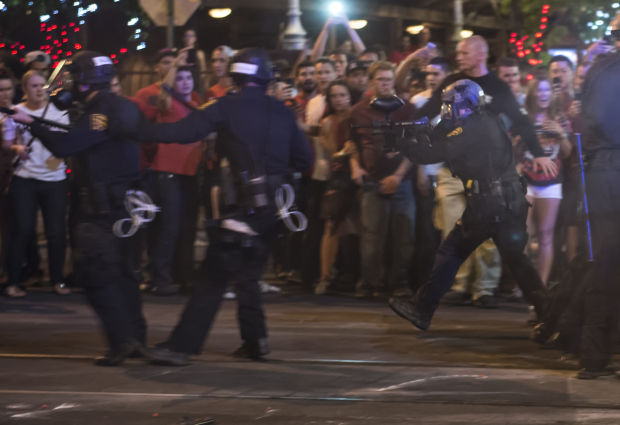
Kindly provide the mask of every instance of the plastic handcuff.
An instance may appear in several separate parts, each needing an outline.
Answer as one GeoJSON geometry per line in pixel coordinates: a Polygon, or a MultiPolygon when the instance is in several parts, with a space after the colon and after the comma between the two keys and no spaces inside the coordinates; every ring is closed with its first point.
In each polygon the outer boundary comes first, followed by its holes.
{"type": "Polygon", "coordinates": [[[293,206],[295,199],[295,193],[292,186],[289,184],[283,184],[276,190],[275,197],[275,201],[279,217],[284,223],[287,228],[293,232],[300,232],[306,230],[308,223],[307,217],[302,212],[294,210],[295,211],[289,211],[293,206]]]}
{"type": "Polygon", "coordinates": [[[156,213],[160,211],[159,207],[155,205],[149,195],[142,191],[138,190],[128,190],[125,195],[125,199],[124,203],[126,209],[130,215],[130,218],[121,219],[115,222],[113,226],[113,233],[120,238],[125,238],[133,236],[140,228],[143,224],[155,220],[156,213]],[[129,222],[130,226],[126,232],[124,230],[129,222]]]}

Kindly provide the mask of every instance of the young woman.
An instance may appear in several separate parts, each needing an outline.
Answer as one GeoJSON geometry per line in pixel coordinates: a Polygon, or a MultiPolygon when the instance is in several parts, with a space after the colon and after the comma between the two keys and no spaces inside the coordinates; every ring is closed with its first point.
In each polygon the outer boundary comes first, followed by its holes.
{"type": "MultiPolygon", "coordinates": [[[[10,137],[5,133],[4,145],[14,153],[16,163],[9,189],[9,201],[11,212],[11,228],[7,258],[8,279],[5,294],[11,297],[21,297],[26,294],[21,285],[21,269],[29,244],[36,233],[36,220],[38,209],[42,212],[47,243],[50,281],[56,293],[63,295],[70,293],[70,289],[63,283],[63,269],[65,260],[67,196],[66,166],[62,159],[55,158],[38,139],[31,135],[27,127],[19,126],[15,135],[10,137]]],[[[69,120],[66,113],[58,110],[48,100],[47,92],[43,88],[46,82],[45,76],[40,71],[32,70],[25,73],[22,80],[25,101],[16,107],[31,115],[45,118],[51,121],[68,124],[69,120]]]]}
{"type": "Polygon", "coordinates": [[[569,124],[558,115],[550,83],[546,78],[531,81],[526,96],[525,107],[537,131],[539,141],[546,155],[550,157],[558,166],[558,172],[554,175],[546,175],[540,171],[535,171],[533,164],[533,155],[528,151],[524,152],[522,163],[522,172],[528,183],[527,198],[532,205],[528,215],[528,234],[537,236],[539,246],[538,253],[538,271],[542,281],[546,285],[553,262],[553,237],[558,211],[562,197],[562,160],[570,154],[572,146],[568,138],[569,124]]]}
{"type": "Polygon", "coordinates": [[[332,158],[331,165],[331,175],[322,201],[321,218],[325,220],[325,226],[321,242],[321,269],[319,282],[315,288],[315,294],[324,294],[329,286],[329,275],[338,253],[339,241],[345,219],[351,214],[355,201],[355,186],[351,184],[348,166],[348,156],[339,155],[339,151],[344,148],[344,141],[339,133],[342,120],[346,118],[351,107],[351,94],[346,82],[337,80],[329,84],[326,93],[327,110],[320,124],[320,143],[327,156],[332,158]]]}

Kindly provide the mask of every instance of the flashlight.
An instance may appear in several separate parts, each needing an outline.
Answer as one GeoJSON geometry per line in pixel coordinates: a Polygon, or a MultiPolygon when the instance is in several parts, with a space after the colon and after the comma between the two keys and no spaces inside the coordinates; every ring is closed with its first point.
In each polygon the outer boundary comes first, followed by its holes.
{"type": "Polygon", "coordinates": [[[344,11],[344,7],[342,3],[340,2],[331,2],[329,5],[329,11],[331,15],[336,16],[342,15],[344,11]]]}

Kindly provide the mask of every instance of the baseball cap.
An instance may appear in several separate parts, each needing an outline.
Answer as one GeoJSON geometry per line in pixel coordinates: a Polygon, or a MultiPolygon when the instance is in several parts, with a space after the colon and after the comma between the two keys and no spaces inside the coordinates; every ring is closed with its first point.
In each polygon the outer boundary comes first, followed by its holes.
{"type": "Polygon", "coordinates": [[[353,61],[348,64],[346,73],[348,74],[354,72],[352,71],[361,70],[367,71],[369,67],[369,63],[367,61],[363,61],[355,60],[357,61],[353,61]]]}

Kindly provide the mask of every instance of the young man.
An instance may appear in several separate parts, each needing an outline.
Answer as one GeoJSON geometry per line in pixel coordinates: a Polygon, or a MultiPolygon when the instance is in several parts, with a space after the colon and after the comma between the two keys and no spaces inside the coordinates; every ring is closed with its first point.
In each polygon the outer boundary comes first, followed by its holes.
{"type": "MultiPolygon", "coordinates": [[[[351,159],[352,177],[359,185],[363,185],[361,204],[361,258],[362,264],[361,279],[356,288],[356,295],[360,297],[377,296],[383,291],[381,279],[385,259],[384,254],[388,241],[394,247],[389,269],[386,274],[388,282],[388,290],[397,295],[410,293],[407,270],[413,253],[413,238],[415,219],[415,205],[410,176],[411,162],[406,158],[393,146],[389,146],[385,135],[377,134],[369,128],[352,129],[351,125],[370,126],[373,122],[385,120],[385,114],[372,108],[369,102],[361,101],[352,108],[350,119],[342,121],[341,132],[357,145],[359,156],[351,159]]],[[[387,62],[376,62],[369,68],[373,97],[391,100],[394,94],[394,66],[387,62]]],[[[406,103],[390,115],[393,121],[409,121],[413,114],[413,105],[406,103]]]]}
{"type": "Polygon", "coordinates": [[[522,89],[521,82],[521,78],[518,61],[512,58],[505,57],[498,59],[497,66],[497,76],[508,85],[520,106],[524,107],[525,98],[525,94],[522,89]]]}
{"type": "Polygon", "coordinates": [[[225,96],[232,87],[232,80],[228,73],[229,64],[231,59],[233,56],[233,50],[228,46],[223,45],[215,48],[212,53],[211,58],[211,63],[213,76],[217,82],[208,89],[205,95],[205,99],[207,101],[225,96]]]}
{"type": "MultiPolygon", "coordinates": [[[[155,144],[155,151],[150,166],[152,171],[153,193],[153,200],[162,210],[156,218],[151,229],[152,235],[149,246],[150,267],[154,293],[160,295],[169,295],[177,292],[180,287],[188,287],[193,265],[193,245],[197,215],[197,185],[196,176],[202,153],[201,141],[190,144],[155,144]]],[[[183,51],[175,60],[161,88],[159,98],[159,110],[155,122],[162,123],[179,121],[200,105],[191,99],[194,88],[193,68],[186,64],[187,51],[183,51]]]]}

